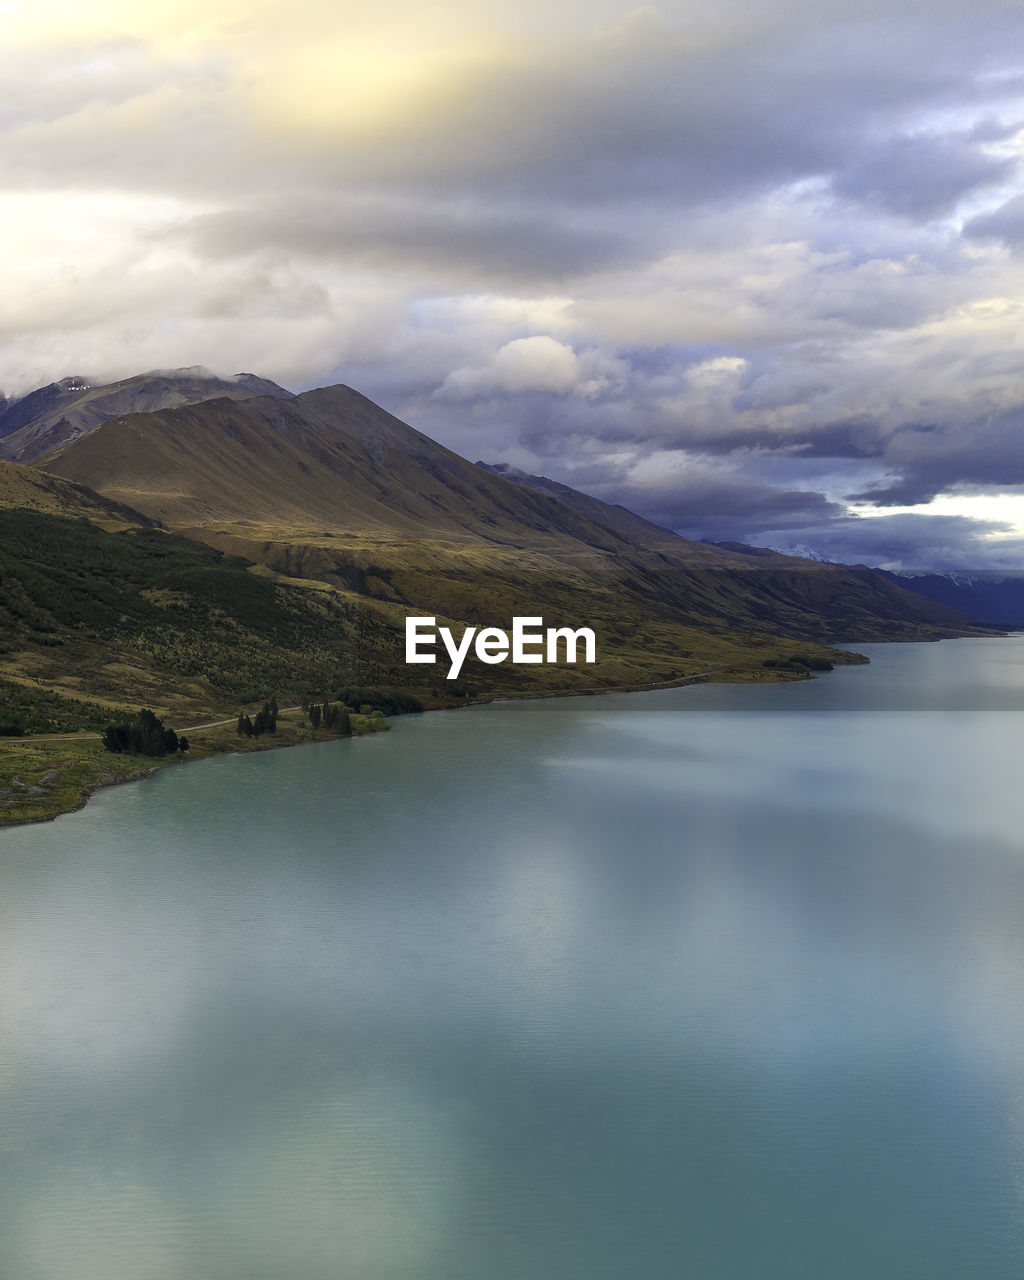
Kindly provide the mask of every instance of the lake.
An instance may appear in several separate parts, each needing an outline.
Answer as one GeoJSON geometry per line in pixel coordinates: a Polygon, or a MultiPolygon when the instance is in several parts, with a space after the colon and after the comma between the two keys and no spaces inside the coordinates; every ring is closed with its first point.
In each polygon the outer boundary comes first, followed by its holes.
{"type": "Polygon", "coordinates": [[[1024,1270],[1024,636],[860,647],[873,662],[790,686],[703,686],[641,694],[512,703],[398,719],[387,735],[204,762],[98,794],[81,814],[0,835],[0,1273],[18,1280],[1006,1280],[1024,1270]]]}

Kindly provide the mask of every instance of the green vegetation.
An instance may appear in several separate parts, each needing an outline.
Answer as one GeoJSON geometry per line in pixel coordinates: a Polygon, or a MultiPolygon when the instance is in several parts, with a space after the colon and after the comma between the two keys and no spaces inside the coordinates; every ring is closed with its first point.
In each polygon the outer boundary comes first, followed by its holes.
{"type": "Polygon", "coordinates": [[[78,730],[101,731],[109,721],[112,708],[92,702],[64,697],[50,689],[34,685],[17,684],[9,680],[0,679],[0,737],[21,737],[34,734],[69,734],[78,730]]]}
{"type": "Polygon", "coordinates": [[[266,701],[254,719],[244,713],[239,714],[236,731],[239,736],[254,737],[259,737],[266,733],[275,734],[277,729],[278,707],[275,697],[266,701]]]}
{"type": "Polygon", "coordinates": [[[0,823],[5,825],[48,819],[81,807],[87,797],[96,787],[143,777],[145,773],[130,756],[110,756],[97,739],[58,743],[5,743],[0,756],[0,823]]]}
{"type": "Polygon", "coordinates": [[[183,714],[233,702],[249,702],[270,686],[296,698],[308,684],[341,685],[359,670],[355,657],[362,637],[374,629],[360,620],[358,605],[331,591],[308,591],[248,572],[248,561],[176,535],[145,529],[108,533],[87,522],[33,512],[0,510],[0,652],[8,664],[8,678],[0,688],[0,719],[14,730],[49,732],[101,728],[111,717],[101,700],[120,706],[133,694],[152,702],[168,687],[174,691],[168,706],[183,714]],[[35,696],[38,684],[59,688],[59,694],[35,696]],[[32,682],[32,689],[20,684],[16,677],[32,682]]]}
{"type": "Polygon", "coordinates": [[[350,709],[362,711],[367,708],[364,715],[378,709],[383,715],[388,716],[423,712],[423,704],[420,699],[400,691],[358,686],[344,688],[336,696],[339,702],[347,705],[350,709]]]}
{"type": "Polygon", "coordinates": [[[834,670],[835,664],[823,655],[810,653],[796,653],[785,659],[770,659],[763,662],[763,667],[774,670],[783,671],[792,671],[804,674],[811,672],[828,672],[834,670]]]}

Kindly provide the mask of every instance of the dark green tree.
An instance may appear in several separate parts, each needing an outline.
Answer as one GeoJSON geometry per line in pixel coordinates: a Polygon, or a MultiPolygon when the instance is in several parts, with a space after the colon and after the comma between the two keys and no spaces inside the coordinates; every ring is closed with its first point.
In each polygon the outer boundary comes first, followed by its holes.
{"type": "Polygon", "coordinates": [[[122,753],[128,750],[129,728],[124,724],[111,724],[106,729],[102,737],[102,744],[106,750],[116,753],[122,753]]]}

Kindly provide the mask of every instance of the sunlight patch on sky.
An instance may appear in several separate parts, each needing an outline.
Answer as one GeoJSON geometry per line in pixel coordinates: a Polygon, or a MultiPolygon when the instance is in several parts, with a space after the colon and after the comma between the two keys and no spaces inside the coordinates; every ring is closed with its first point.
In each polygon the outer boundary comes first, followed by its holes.
{"type": "Polygon", "coordinates": [[[927,503],[908,506],[879,506],[857,503],[849,506],[848,513],[861,517],[873,518],[907,514],[934,516],[961,516],[981,521],[1004,523],[1008,528],[987,533],[988,538],[1024,537],[1024,493],[974,494],[952,494],[938,495],[927,503]]]}

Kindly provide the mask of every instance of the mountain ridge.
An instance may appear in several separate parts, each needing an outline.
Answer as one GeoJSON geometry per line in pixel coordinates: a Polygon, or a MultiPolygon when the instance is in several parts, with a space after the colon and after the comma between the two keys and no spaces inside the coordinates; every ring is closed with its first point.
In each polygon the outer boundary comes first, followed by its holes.
{"type": "Polygon", "coordinates": [[[216,397],[243,398],[266,395],[285,399],[293,394],[269,380],[245,372],[226,379],[200,365],[173,370],[153,370],[108,384],[98,383],[76,374],[38,388],[22,397],[0,401],[0,457],[11,461],[32,462],[61,444],[84,435],[111,418],[129,412],[143,412],[201,402],[216,397]]]}

